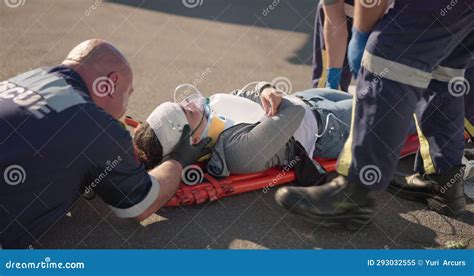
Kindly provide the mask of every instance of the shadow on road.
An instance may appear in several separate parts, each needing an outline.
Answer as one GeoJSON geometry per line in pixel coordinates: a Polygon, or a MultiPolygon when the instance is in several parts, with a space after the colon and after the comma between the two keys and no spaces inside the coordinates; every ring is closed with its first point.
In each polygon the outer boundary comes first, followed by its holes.
{"type": "Polygon", "coordinates": [[[187,0],[177,1],[155,0],[134,1],[132,0],[107,0],[107,2],[176,15],[226,23],[244,25],[251,27],[255,27],[268,28],[307,34],[307,38],[303,46],[295,52],[293,57],[288,58],[287,61],[294,64],[298,64],[311,65],[313,28],[315,11],[318,1],[304,0],[294,1],[282,0],[266,1],[244,0],[187,0]],[[186,7],[184,3],[196,3],[197,7],[186,7]]]}

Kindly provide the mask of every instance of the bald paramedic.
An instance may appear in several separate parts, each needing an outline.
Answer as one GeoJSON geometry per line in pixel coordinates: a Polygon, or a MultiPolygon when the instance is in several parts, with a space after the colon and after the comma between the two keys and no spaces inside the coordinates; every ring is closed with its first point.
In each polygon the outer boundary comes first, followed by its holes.
{"type": "Polygon", "coordinates": [[[188,142],[189,127],[183,128],[181,142],[161,165],[147,172],[142,164],[137,161],[129,132],[116,120],[125,114],[129,98],[133,91],[133,75],[130,65],[118,49],[108,42],[98,39],[83,41],[74,48],[60,65],[47,68],[39,68],[13,77],[0,83],[0,248],[25,248],[34,243],[54,224],[65,215],[86,190],[92,190],[108,204],[112,212],[119,217],[143,220],[158,210],[175,192],[183,167],[194,162],[206,141],[192,147],[188,142]]]}

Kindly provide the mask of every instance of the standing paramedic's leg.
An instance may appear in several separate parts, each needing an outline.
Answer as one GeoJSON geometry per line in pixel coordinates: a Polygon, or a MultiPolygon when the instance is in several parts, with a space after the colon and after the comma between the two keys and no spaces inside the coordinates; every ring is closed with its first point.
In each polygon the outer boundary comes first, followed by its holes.
{"type": "MultiPolygon", "coordinates": [[[[473,56],[469,67],[466,71],[465,77],[468,83],[468,88],[469,88],[468,92],[465,96],[465,119],[464,123],[466,132],[469,137],[469,141],[464,151],[465,151],[464,155],[467,160],[474,160],[474,58],[473,56]]],[[[472,171],[468,171],[467,167],[465,173],[465,177],[469,173],[468,178],[471,172],[472,171]]]]}
{"type": "Polygon", "coordinates": [[[351,15],[345,12],[345,5],[349,6],[353,5],[353,1],[335,0],[324,0],[317,7],[314,27],[313,44],[313,65],[312,86],[315,88],[322,88],[326,87],[336,89],[347,91],[351,81],[352,76],[348,67],[346,55],[345,55],[352,22],[351,15]]]}
{"type": "MultiPolygon", "coordinates": [[[[470,124],[464,115],[472,112],[466,107],[465,113],[459,112],[465,108],[464,101],[468,99],[470,87],[466,70],[473,56],[469,49],[474,49],[474,32],[471,32],[446,59],[442,61],[432,74],[432,79],[424,97],[420,102],[415,117],[416,117],[420,147],[416,160],[415,169],[418,173],[408,176],[396,175],[390,184],[389,191],[396,195],[406,199],[418,201],[427,202],[430,208],[444,214],[455,215],[465,210],[465,200],[463,190],[463,167],[460,161],[463,157],[465,141],[464,142],[465,124],[470,124]]],[[[470,128],[466,125],[466,131],[470,128]]]]}
{"type": "Polygon", "coordinates": [[[325,87],[326,83],[326,76],[327,58],[326,53],[324,49],[324,43],[322,22],[324,19],[324,15],[322,6],[321,2],[316,9],[316,13],[314,26],[313,41],[313,49],[312,72],[312,87],[316,88],[320,88],[325,87]]]}
{"type": "Polygon", "coordinates": [[[471,143],[474,138],[474,57],[472,57],[469,67],[466,71],[465,75],[465,79],[467,80],[468,87],[468,91],[465,95],[465,120],[464,122],[466,131],[469,135],[471,139],[471,143]]]}
{"type": "Polygon", "coordinates": [[[324,0],[322,1],[325,18],[323,28],[323,34],[327,56],[326,83],[326,88],[339,89],[342,75],[347,46],[348,36],[347,26],[348,24],[344,10],[345,0],[324,0]]]}
{"type": "MultiPolygon", "coordinates": [[[[373,210],[373,201],[368,193],[372,190],[381,190],[386,189],[396,167],[401,149],[407,136],[409,126],[416,108],[431,80],[432,73],[438,66],[468,35],[474,25],[474,15],[464,2],[460,2],[447,13],[440,15],[440,11],[450,4],[450,0],[421,0],[417,1],[397,0],[393,9],[388,12],[374,28],[368,41],[357,80],[357,96],[354,102],[351,130],[349,137],[339,157],[337,170],[340,175],[328,183],[318,186],[305,188],[287,187],[280,189],[276,195],[277,202],[293,212],[322,225],[340,224],[352,227],[362,226],[371,219],[373,210]]],[[[354,27],[363,31],[365,21],[377,17],[370,14],[373,7],[362,7],[361,1],[357,1],[354,27]]]]}

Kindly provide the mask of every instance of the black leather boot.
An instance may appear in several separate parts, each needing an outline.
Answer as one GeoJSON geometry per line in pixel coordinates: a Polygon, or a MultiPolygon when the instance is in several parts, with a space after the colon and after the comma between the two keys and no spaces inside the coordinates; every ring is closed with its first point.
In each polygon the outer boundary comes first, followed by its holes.
{"type": "Polygon", "coordinates": [[[388,191],[395,195],[405,199],[427,203],[429,208],[441,214],[452,216],[459,216],[465,212],[466,202],[464,195],[464,186],[463,181],[464,169],[464,165],[458,165],[441,174],[422,174],[424,175],[417,174],[406,176],[396,175],[390,183],[388,191]]]}
{"type": "Polygon", "coordinates": [[[464,151],[464,156],[469,160],[474,160],[474,148],[466,148],[464,151]]]}
{"type": "Polygon", "coordinates": [[[279,189],[275,195],[276,202],[285,208],[290,212],[303,217],[313,223],[324,226],[341,226],[350,230],[356,230],[368,223],[372,216],[374,203],[373,199],[369,194],[369,190],[355,183],[349,183],[345,176],[338,176],[327,183],[319,186],[303,187],[284,187],[279,189]]]}

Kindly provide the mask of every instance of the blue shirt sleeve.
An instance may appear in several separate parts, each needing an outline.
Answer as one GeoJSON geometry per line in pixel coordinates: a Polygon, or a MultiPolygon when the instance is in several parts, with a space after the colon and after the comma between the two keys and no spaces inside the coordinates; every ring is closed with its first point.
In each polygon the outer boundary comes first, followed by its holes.
{"type": "Polygon", "coordinates": [[[89,158],[92,164],[88,179],[89,183],[86,187],[96,192],[112,209],[119,217],[136,217],[142,213],[154,202],[158,195],[159,191],[159,186],[156,180],[152,179],[144,167],[136,157],[130,134],[118,121],[100,109],[92,110],[97,127],[97,138],[88,147],[85,153],[89,158]]]}

